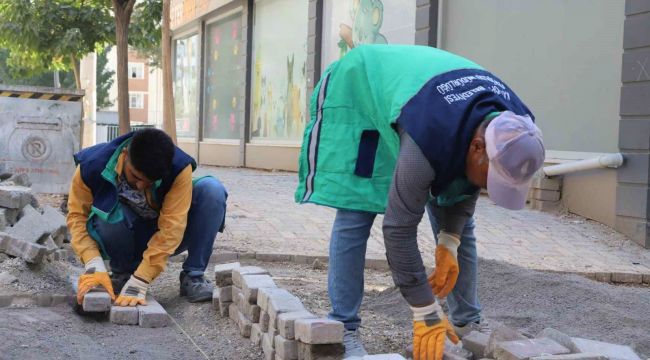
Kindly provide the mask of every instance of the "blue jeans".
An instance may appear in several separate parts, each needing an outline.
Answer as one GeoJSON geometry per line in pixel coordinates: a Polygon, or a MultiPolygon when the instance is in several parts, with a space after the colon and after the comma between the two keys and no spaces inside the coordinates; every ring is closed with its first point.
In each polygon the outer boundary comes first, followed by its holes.
{"type": "MultiPolygon", "coordinates": [[[[376,214],[361,211],[337,210],[331,237],[329,255],[328,286],[328,293],[332,307],[329,318],[343,322],[346,330],[354,330],[358,328],[361,322],[359,311],[364,292],[364,271],[367,243],[376,214]]],[[[459,276],[456,285],[447,299],[450,311],[450,319],[455,325],[462,326],[468,323],[479,321],[481,308],[478,298],[477,283],[477,262],[476,239],[474,235],[474,221],[472,217],[466,224],[461,237],[461,244],[458,250],[459,276]]],[[[439,231],[436,219],[432,215],[427,204],[427,210],[432,226],[433,233],[437,235],[439,231]]]]}
{"type": "MultiPolygon", "coordinates": [[[[216,178],[206,177],[197,181],[193,188],[191,206],[188,214],[187,225],[181,242],[174,254],[178,254],[186,250],[189,254],[182,267],[189,276],[202,276],[209,262],[217,232],[221,230],[225,220],[227,193],[226,189],[216,178]]],[[[119,223],[111,224],[103,221],[96,216],[92,219],[92,225],[102,240],[107,254],[110,258],[110,264],[112,271],[119,273],[133,273],[142,261],[142,256],[152,235],[158,230],[157,225],[158,219],[144,220],[139,217],[127,206],[121,204],[125,220],[119,223]]]]}

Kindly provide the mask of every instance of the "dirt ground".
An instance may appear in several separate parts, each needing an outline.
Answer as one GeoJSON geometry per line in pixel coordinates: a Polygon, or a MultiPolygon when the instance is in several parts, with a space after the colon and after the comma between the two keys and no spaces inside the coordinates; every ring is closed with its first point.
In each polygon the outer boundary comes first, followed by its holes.
{"type": "MultiPolygon", "coordinates": [[[[46,352],[48,358],[99,359],[198,359],[206,357],[212,359],[263,359],[260,349],[251,347],[248,339],[241,338],[234,324],[228,318],[220,318],[210,303],[190,304],[178,296],[178,274],[182,265],[178,263],[172,263],[162,276],[154,282],[151,291],[172,317],[173,323],[165,329],[142,329],[135,326],[117,326],[108,322],[78,317],[66,304],[51,308],[0,309],[0,359],[41,359],[46,352]]],[[[650,288],[612,285],[600,283],[577,276],[537,272],[483,259],[480,263],[480,294],[485,316],[488,320],[501,322],[533,335],[546,327],[553,327],[570,335],[623,344],[632,346],[642,358],[650,357],[650,288]]],[[[366,271],[366,293],[362,309],[362,337],[369,353],[403,352],[410,341],[410,311],[398,291],[392,287],[392,281],[388,272],[366,271]]],[[[288,289],[302,299],[307,308],[318,315],[325,316],[329,306],[326,288],[327,270],[314,270],[311,266],[282,263],[261,263],[253,261],[245,262],[267,268],[278,284],[288,289]]],[[[29,291],[28,284],[5,285],[0,293],[29,291]]],[[[52,288],[61,288],[60,284],[53,284],[52,288]]]]}

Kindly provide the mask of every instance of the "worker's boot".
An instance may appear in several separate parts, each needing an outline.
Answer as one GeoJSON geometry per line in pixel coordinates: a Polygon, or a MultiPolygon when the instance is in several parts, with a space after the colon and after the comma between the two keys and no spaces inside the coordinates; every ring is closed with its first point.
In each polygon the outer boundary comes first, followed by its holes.
{"type": "Polygon", "coordinates": [[[130,278],[131,274],[127,273],[120,273],[112,272],[110,278],[111,276],[112,287],[113,285],[113,291],[115,295],[119,295],[122,289],[126,283],[130,278]]]}
{"type": "Polygon", "coordinates": [[[188,302],[202,302],[211,300],[214,287],[212,283],[207,280],[204,276],[197,276],[193,277],[189,276],[182,270],[179,277],[180,283],[180,296],[187,296],[188,302]]]}
{"type": "Polygon", "coordinates": [[[359,331],[357,330],[345,330],[343,341],[343,343],[345,350],[344,358],[353,357],[362,357],[368,354],[365,349],[361,341],[359,331]]]}
{"type": "Polygon", "coordinates": [[[473,331],[484,333],[490,333],[493,328],[490,325],[485,319],[481,319],[479,322],[475,322],[469,323],[463,326],[459,326],[453,325],[455,331],[457,336],[461,339],[468,334],[473,331]]]}

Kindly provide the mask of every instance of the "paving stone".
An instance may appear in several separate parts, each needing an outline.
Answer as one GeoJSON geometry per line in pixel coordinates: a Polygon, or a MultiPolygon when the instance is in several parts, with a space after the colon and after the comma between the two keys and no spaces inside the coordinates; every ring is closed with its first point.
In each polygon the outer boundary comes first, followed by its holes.
{"type": "Polygon", "coordinates": [[[292,260],[292,255],[290,254],[286,254],[266,253],[256,253],[255,255],[255,259],[260,261],[271,262],[291,262],[292,260]]]}
{"type": "Polygon", "coordinates": [[[298,360],[340,360],[343,356],[345,349],[342,344],[306,344],[298,341],[298,360]]]}
{"type": "Polygon", "coordinates": [[[16,186],[31,187],[32,184],[30,180],[29,181],[29,176],[25,173],[22,173],[18,174],[13,174],[8,178],[2,181],[1,185],[6,186],[14,185],[16,186]]]}
{"type": "Polygon", "coordinates": [[[240,311],[240,312],[237,313],[237,321],[240,331],[240,335],[246,338],[250,338],[251,334],[252,322],[247,318],[245,314],[240,311]]]}
{"type": "Polygon", "coordinates": [[[277,288],[277,286],[273,280],[269,275],[243,275],[242,278],[242,292],[244,296],[245,300],[251,303],[256,303],[258,295],[258,289],[263,288],[277,288]]]}
{"type": "Polygon", "coordinates": [[[447,340],[443,354],[443,360],[471,360],[473,357],[473,353],[470,351],[465,349],[460,346],[454,344],[447,340]]]}
{"type": "Polygon", "coordinates": [[[19,257],[30,263],[41,263],[47,252],[47,248],[42,245],[21,240],[0,232],[0,251],[12,256],[19,257]]]}
{"type": "Polygon", "coordinates": [[[572,352],[580,352],[576,347],[571,337],[558,330],[551,328],[544,328],[535,338],[548,338],[567,348],[572,352]]]}
{"type": "Polygon", "coordinates": [[[24,214],[22,218],[12,227],[6,229],[7,234],[21,240],[33,243],[43,244],[48,236],[50,235],[50,228],[43,218],[42,214],[31,206],[26,206],[23,210],[24,214]]]}
{"type": "Polygon", "coordinates": [[[210,258],[210,261],[216,263],[220,263],[233,262],[233,261],[238,259],[238,255],[237,253],[227,252],[222,252],[218,253],[213,253],[210,258]]]}
{"type": "Polygon", "coordinates": [[[41,218],[46,224],[48,231],[52,237],[55,243],[60,247],[66,239],[69,239],[69,236],[65,217],[60,211],[48,205],[45,205],[42,207],[43,211],[41,218]]]}
{"type": "Polygon", "coordinates": [[[526,340],[527,338],[515,330],[502,325],[495,328],[490,335],[487,346],[485,350],[485,358],[494,358],[494,352],[499,342],[518,340],[526,340]]]}
{"type": "Polygon", "coordinates": [[[216,286],[213,290],[212,297],[212,304],[214,309],[218,311],[219,309],[219,302],[220,298],[219,297],[219,292],[217,287],[216,286]]]}
{"type": "Polygon", "coordinates": [[[640,357],[628,346],[614,344],[581,338],[571,337],[572,340],[575,346],[576,352],[601,354],[612,360],[640,360],[640,357]]]}
{"type": "Polygon", "coordinates": [[[229,315],[229,308],[231,304],[234,304],[231,302],[224,302],[220,301],[219,304],[219,312],[222,317],[230,316],[229,315]]]}
{"type": "Polygon", "coordinates": [[[462,339],[462,344],[463,348],[473,353],[475,358],[478,359],[483,357],[489,340],[490,335],[476,331],[473,331],[466,335],[462,339]]]}
{"type": "Polygon", "coordinates": [[[110,319],[111,323],[122,325],[139,325],[139,311],[137,307],[125,306],[111,306],[110,313],[110,319]]]}
{"type": "Polygon", "coordinates": [[[608,283],[611,282],[611,272],[597,272],[593,275],[595,275],[595,280],[600,282],[604,282],[608,283]]]}
{"type": "Polygon", "coordinates": [[[575,354],[551,355],[546,355],[538,357],[531,358],[531,360],[608,360],[608,357],[601,355],[597,354],[585,353],[577,353],[575,354]]]}
{"type": "Polygon", "coordinates": [[[283,313],[279,314],[276,321],[279,334],[286,339],[291,340],[295,339],[295,320],[300,319],[312,318],[316,318],[316,316],[308,311],[304,310],[302,311],[291,312],[283,313]]]}
{"type": "Polygon", "coordinates": [[[629,273],[617,272],[613,272],[611,276],[611,281],[615,283],[632,283],[639,284],[643,283],[643,274],[639,273],[629,273]]]}
{"type": "Polygon", "coordinates": [[[111,307],[111,299],[110,295],[106,292],[102,291],[91,291],[86,294],[83,299],[82,307],[85,312],[105,312],[110,311],[111,307]]]}
{"type": "Polygon", "coordinates": [[[249,318],[252,323],[259,323],[260,321],[261,309],[259,306],[255,304],[245,303],[244,306],[244,314],[249,318]]]}
{"type": "Polygon", "coordinates": [[[214,269],[215,275],[215,285],[219,287],[224,287],[232,285],[232,270],[241,266],[239,262],[232,263],[222,264],[215,265],[214,269]]]}
{"type": "Polygon", "coordinates": [[[275,294],[287,294],[291,295],[291,293],[285,289],[281,288],[263,288],[258,290],[257,304],[261,307],[262,311],[268,311],[268,301],[269,297],[275,294]]]}
{"type": "Polygon", "coordinates": [[[8,285],[12,283],[16,282],[19,280],[14,276],[12,275],[8,272],[4,272],[0,273],[0,285],[8,285]]]}
{"type": "Polygon", "coordinates": [[[13,186],[9,185],[7,186],[0,186],[0,207],[8,208],[13,209],[21,209],[32,202],[33,196],[30,188],[22,186],[13,186]]]}
{"type": "Polygon", "coordinates": [[[46,247],[46,255],[48,255],[52,254],[59,249],[58,245],[55,243],[51,235],[48,235],[42,245],[46,247]]]}
{"type": "Polygon", "coordinates": [[[267,332],[268,330],[270,319],[268,312],[262,311],[261,310],[260,319],[260,323],[263,332],[267,332]]]}
{"type": "Polygon", "coordinates": [[[297,340],[307,344],[329,344],[340,343],[343,341],[344,327],[342,322],[322,318],[320,319],[299,319],[295,320],[295,336],[297,340]]]}
{"type": "Polygon", "coordinates": [[[232,272],[232,278],[233,284],[241,289],[243,285],[242,282],[242,275],[269,275],[268,271],[262,268],[255,266],[245,266],[243,267],[235,268],[232,272]]]}
{"type": "Polygon", "coordinates": [[[274,346],[276,354],[276,358],[278,356],[284,360],[294,360],[298,359],[297,341],[293,340],[286,339],[280,335],[276,335],[274,339],[274,346]]]}
{"type": "Polygon", "coordinates": [[[6,213],[7,209],[0,208],[0,231],[2,231],[8,226],[9,226],[6,213]]]}
{"type": "Polygon", "coordinates": [[[265,356],[265,359],[274,360],[275,356],[274,341],[274,337],[270,336],[268,333],[264,333],[262,337],[262,349],[265,356]]]}
{"type": "Polygon", "coordinates": [[[247,302],[245,301],[244,296],[242,292],[238,292],[236,297],[233,302],[237,305],[241,312],[241,310],[245,307],[247,302]]]}
{"type": "Polygon", "coordinates": [[[151,296],[147,296],[146,301],[148,305],[139,305],[137,306],[139,314],[139,327],[150,328],[164,327],[168,325],[169,321],[169,316],[163,307],[151,296]]]}
{"type": "Polygon", "coordinates": [[[264,332],[263,330],[262,332],[261,324],[257,323],[253,323],[251,327],[251,333],[250,338],[251,342],[254,346],[259,347],[261,346],[262,339],[264,332]]]}
{"type": "Polygon", "coordinates": [[[0,218],[1,216],[2,218],[1,213],[2,211],[4,213],[4,217],[6,221],[6,226],[11,226],[15,225],[19,218],[22,211],[21,209],[10,209],[0,208],[0,218]]]}
{"type": "Polygon", "coordinates": [[[299,311],[304,310],[304,306],[299,298],[287,292],[288,293],[280,293],[272,294],[268,300],[267,307],[268,305],[268,312],[270,316],[270,324],[276,328],[277,328],[277,316],[281,313],[299,311]]]}
{"type": "Polygon", "coordinates": [[[236,304],[239,308],[240,304],[240,294],[243,298],[243,294],[241,294],[241,289],[237,287],[233,286],[232,289],[232,302],[236,304]]]}
{"type": "Polygon", "coordinates": [[[215,290],[219,292],[218,297],[221,301],[228,302],[232,302],[233,300],[233,295],[232,286],[224,286],[222,287],[215,287],[215,290]]]}
{"type": "Polygon", "coordinates": [[[238,323],[238,315],[240,312],[236,304],[232,303],[233,304],[230,304],[228,308],[229,312],[228,311],[229,317],[229,318],[235,322],[237,325],[238,323]]]}
{"type": "Polygon", "coordinates": [[[273,324],[269,323],[268,330],[267,328],[267,333],[273,337],[276,337],[274,336],[279,335],[279,333],[277,329],[273,324]]]}
{"type": "Polygon", "coordinates": [[[502,342],[498,344],[494,352],[495,359],[500,360],[523,360],[544,355],[553,355],[566,354],[570,353],[570,350],[554,341],[548,338],[535,338],[537,339],[532,339],[508,341],[502,342]]]}

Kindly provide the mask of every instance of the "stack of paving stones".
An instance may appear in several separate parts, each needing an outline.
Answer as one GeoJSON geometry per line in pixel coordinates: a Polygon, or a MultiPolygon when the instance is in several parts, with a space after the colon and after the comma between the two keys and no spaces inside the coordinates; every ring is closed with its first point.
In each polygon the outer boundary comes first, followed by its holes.
{"type": "MultiPolygon", "coordinates": [[[[254,346],[262,348],[265,360],[286,360],[341,359],[344,353],[343,340],[344,327],[341,322],[320,318],[306,310],[300,299],[293,295],[288,291],[277,286],[267,270],[256,266],[242,266],[239,262],[215,265],[215,287],[213,295],[213,306],[221,316],[228,316],[238,326],[241,336],[248,338],[254,346]]],[[[404,359],[398,355],[379,355],[366,357],[370,359],[404,359]]]]}
{"type": "Polygon", "coordinates": [[[31,184],[26,174],[12,175],[2,173],[0,185],[0,252],[15,257],[19,257],[29,263],[41,263],[44,259],[55,260],[67,259],[69,251],[63,248],[65,242],[69,242],[70,238],[67,228],[65,218],[59,211],[49,206],[43,206],[39,211],[39,205],[30,188],[31,184]]]}
{"type": "Polygon", "coordinates": [[[448,344],[445,349],[444,358],[450,360],[473,360],[485,359],[508,360],[635,360],[641,360],[630,347],[569,336],[557,330],[550,328],[545,329],[536,336],[531,338],[505,326],[500,325],[491,330],[483,332],[474,331],[468,334],[463,338],[461,347],[448,344]]]}

